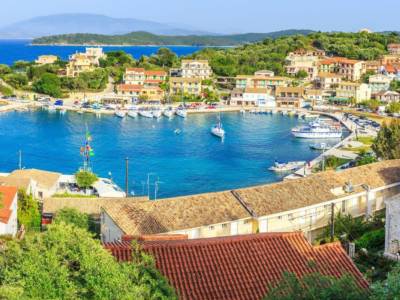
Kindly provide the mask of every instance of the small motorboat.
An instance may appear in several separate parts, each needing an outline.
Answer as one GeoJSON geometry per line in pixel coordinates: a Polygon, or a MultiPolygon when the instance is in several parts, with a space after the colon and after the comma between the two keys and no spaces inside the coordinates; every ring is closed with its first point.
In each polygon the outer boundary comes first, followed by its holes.
{"type": "Polygon", "coordinates": [[[127,114],[128,114],[129,117],[133,118],[137,118],[138,116],[138,112],[135,110],[129,110],[127,114]]]}
{"type": "Polygon", "coordinates": [[[316,150],[328,150],[332,148],[333,147],[328,144],[323,142],[321,143],[311,144],[310,147],[311,149],[316,150]]]}
{"type": "Polygon", "coordinates": [[[172,118],[174,116],[175,112],[172,110],[164,110],[163,113],[164,116],[168,118],[172,118]]]}
{"type": "Polygon", "coordinates": [[[139,115],[146,118],[153,118],[153,113],[151,111],[147,111],[143,110],[144,111],[139,111],[139,115]]]}
{"type": "Polygon", "coordinates": [[[224,138],[225,134],[225,130],[223,129],[220,116],[218,118],[218,123],[214,125],[211,129],[211,134],[220,138],[224,138]]]}
{"type": "Polygon", "coordinates": [[[187,116],[187,111],[184,109],[178,109],[176,112],[176,113],[179,117],[186,118],[187,116]]]}
{"type": "Polygon", "coordinates": [[[268,170],[276,172],[288,172],[296,170],[304,166],[305,166],[306,162],[304,161],[294,161],[286,163],[280,163],[276,161],[273,166],[271,166],[268,170]]]}
{"type": "Polygon", "coordinates": [[[179,135],[181,132],[181,130],[179,129],[175,129],[174,133],[177,135],[179,135]]]}
{"type": "Polygon", "coordinates": [[[154,110],[152,113],[154,118],[158,118],[157,119],[162,117],[162,111],[160,110],[154,110]]]}
{"type": "Polygon", "coordinates": [[[117,110],[116,112],[115,110],[115,115],[120,118],[125,118],[126,114],[126,111],[117,110]]]}

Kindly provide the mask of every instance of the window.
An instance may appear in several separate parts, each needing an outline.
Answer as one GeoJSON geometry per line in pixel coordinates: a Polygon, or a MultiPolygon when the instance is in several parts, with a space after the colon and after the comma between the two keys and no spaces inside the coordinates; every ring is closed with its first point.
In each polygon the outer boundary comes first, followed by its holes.
{"type": "Polygon", "coordinates": [[[221,226],[223,229],[227,228],[227,225],[229,224],[223,223],[225,224],[221,224],[221,226]]]}
{"type": "Polygon", "coordinates": [[[214,226],[210,226],[207,228],[211,231],[214,230],[214,226]]]}
{"type": "Polygon", "coordinates": [[[346,211],[346,202],[344,199],[342,202],[341,209],[342,213],[345,213],[346,211]]]}
{"type": "Polygon", "coordinates": [[[244,219],[243,224],[245,224],[245,225],[250,223],[250,220],[245,220],[244,219]]]}

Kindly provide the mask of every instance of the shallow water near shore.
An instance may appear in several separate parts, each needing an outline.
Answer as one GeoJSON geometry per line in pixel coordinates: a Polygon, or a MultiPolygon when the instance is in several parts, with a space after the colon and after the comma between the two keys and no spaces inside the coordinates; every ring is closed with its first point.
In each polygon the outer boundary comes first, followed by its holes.
{"type": "Polygon", "coordinates": [[[217,114],[194,114],[185,119],[177,117],[171,120],[164,117],[160,119],[130,118],[121,119],[112,115],[104,115],[99,118],[92,114],[78,114],[70,111],[64,115],[40,110],[29,112],[10,112],[0,114],[0,172],[12,171],[18,167],[18,151],[22,150],[22,166],[26,168],[35,168],[55,171],[72,175],[82,164],[82,158],[79,150],[84,141],[86,124],[93,138],[92,146],[95,153],[92,162],[93,171],[103,177],[112,176],[113,180],[124,189],[125,183],[125,158],[129,156],[129,191],[138,195],[147,195],[149,190],[151,199],[155,197],[156,181],[158,181],[157,198],[224,190],[272,182],[281,180],[282,176],[267,170],[276,160],[283,161],[311,160],[321,153],[308,148],[312,141],[293,138],[290,132],[292,127],[304,122],[295,117],[276,115],[263,115],[232,113],[222,113],[222,122],[227,134],[223,141],[210,134],[210,129],[217,119],[217,114]],[[176,128],[180,130],[180,134],[175,133],[176,128]]]}

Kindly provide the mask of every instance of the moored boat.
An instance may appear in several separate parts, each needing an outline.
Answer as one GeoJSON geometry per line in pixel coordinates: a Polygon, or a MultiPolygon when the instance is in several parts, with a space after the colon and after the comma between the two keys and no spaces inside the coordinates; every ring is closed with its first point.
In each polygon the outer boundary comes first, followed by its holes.
{"type": "Polygon", "coordinates": [[[322,142],[323,143],[318,143],[310,145],[310,148],[314,150],[328,150],[332,148],[329,144],[322,142]]]}
{"type": "Polygon", "coordinates": [[[187,117],[187,111],[184,109],[179,109],[176,111],[176,115],[180,117],[185,118],[187,117]]]}
{"type": "Polygon", "coordinates": [[[162,116],[162,111],[160,110],[153,110],[152,115],[153,113],[153,117],[158,119],[159,118],[162,116]]]}
{"type": "Polygon", "coordinates": [[[220,138],[224,138],[225,134],[225,130],[223,129],[220,116],[218,117],[218,121],[211,129],[211,134],[220,138]]]}
{"type": "Polygon", "coordinates": [[[293,161],[286,163],[280,163],[276,161],[273,166],[271,166],[268,170],[276,172],[286,172],[293,171],[299,169],[305,165],[307,163],[304,161],[293,161]]]}
{"type": "Polygon", "coordinates": [[[151,111],[147,111],[143,110],[144,111],[139,111],[139,115],[146,118],[153,118],[153,113],[151,111]]]}
{"type": "Polygon", "coordinates": [[[313,121],[315,122],[310,122],[308,125],[296,127],[291,130],[292,133],[295,137],[300,138],[318,139],[341,138],[343,133],[340,124],[333,125],[329,124],[323,123],[319,120],[313,121]]]}
{"type": "Polygon", "coordinates": [[[129,110],[127,114],[128,114],[128,116],[132,118],[136,118],[138,116],[138,112],[135,110],[129,110]]]}
{"type": "Polygon", "coordinates": [[[126,111],[117,110],[116,112],[115,110],[115,115],[120,118],[124,118],[126,115],[126,111]]]}
{"type": "Polygon", "coordinates": [[[168,109],[163,111],[163,115],[168,118],[172,118],[174,116],[175,112],[173,111],[174,110],[168,109]]]}

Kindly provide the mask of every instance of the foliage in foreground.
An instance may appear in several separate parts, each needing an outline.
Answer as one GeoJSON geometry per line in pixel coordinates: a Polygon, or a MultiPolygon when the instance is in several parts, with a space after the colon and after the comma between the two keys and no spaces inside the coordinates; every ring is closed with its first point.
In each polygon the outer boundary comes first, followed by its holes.
{"type": "Polygon", "coordinates": [[[17,217],[19,225],[24,225],[26,230],[32,230],[36,231],[40,230],[41,218],[38,201],[31,195],[27,194],[25,190],[21,189],[18,192],[18,206],[17,217]]]}
{"type": "Polygon", "coordinates": [[[390,124],[383,123],[376,139],[372,147],[377,156],[385,160],[392,159],[400,159],[400,120],[396,119],[392,120],[390,124]]]}
{"type": "Polygon", "coordinates": [[[55,225],[56,224],[60,224],[63,223],[73,225],[77,227],[82,229],[89,230],[89,217],[87,214],[79,212],[79,211],[73,208],[64,208],[60,210],[59,210],[56,215],[53,221],[55,225]]]}
{"type": "Polygon", "coordinates": [[[49,226],[48,231],[41,233],[33,233],[28,235],[21,241],[14,240],[6,242],[4,249],[0,250],[0,299],[175,299],[174,293],[165,280],[155,268],[153,259],[140,251],[134,253],[135,258],[133,263],[119,263],[85,230],[63,223],[49,226]]]}
{"type": "Polygon", "coordinates": [[[349,275],[344,275],[339,278],[323,275],[319,273],[312,273],[299,278],[294,274],[285,272],[281,281],[276,287],[269,287],[269,293],[263,300],[274,300],[278,299],[287,300],[307,300],[311,299],[326,300],[364,300],[368,294],[358,286],[353,277],[349,275]]]}
{"type": "Polygon", "coordinates": [[[400,299],[400,266],[398,263],[388,274],[387,279],[381,282],[376,283],[372,285],[371,290],[372,290],[372,294],[370,298],[372,300],[378,300],[387,299],[389,300],[400,299]]]}

